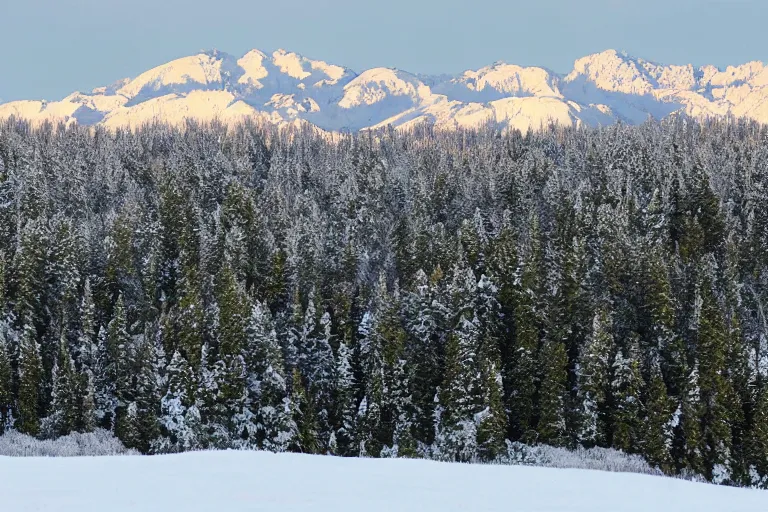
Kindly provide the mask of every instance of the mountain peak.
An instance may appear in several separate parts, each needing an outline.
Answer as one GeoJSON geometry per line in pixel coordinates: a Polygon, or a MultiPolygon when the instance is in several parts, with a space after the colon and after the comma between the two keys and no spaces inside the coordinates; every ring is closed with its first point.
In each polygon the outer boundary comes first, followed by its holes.
{"type": "Polygon", "coordinates": [[[409,126],[425,120],[446,128],[459,126],[470,127],[493,121],[503,128],[536,129],[554,119],[559,123],[599,125],[621,120],[629,123],[642,122],[649,116],[660,118],[678,111],[696,117],[736,115],[768,123],[768,67],[759,61],[720,69],[713,66],[665,65],[634,57],[623,51],[608,49],[575,60],[572,72],[562,76],[542,67],[525,67],[499,60],[490,65],[451,76],[418,75],[395,68],[375,67],[358,74],[346,68],[281,48],[269,53],[254,48],[238,58],[214,48],[162,64],[134,77],[84,93],[72,93],[60,102],[21,101],[0,105],[0,120],[12,115],[40,122],[48,120],[112,126],[133,125],[149,116],[161,115],[168,123],[178,123],[188,118],[240,120],[244,117],[256,117],[272,123],[312,123],[325,130],[358,130],[382,125],[409,126]]]}

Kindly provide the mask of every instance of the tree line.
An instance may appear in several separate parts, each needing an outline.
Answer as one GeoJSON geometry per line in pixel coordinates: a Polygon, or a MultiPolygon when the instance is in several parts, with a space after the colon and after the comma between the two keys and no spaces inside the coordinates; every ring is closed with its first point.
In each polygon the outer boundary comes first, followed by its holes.
{"type": "Polygon", "coordinates": [[[429,127],[327,136],[308,129],[280,130],[252,124],[230,127],[189,123],[182,130],[155,123],[134,131],[47,125],[36,128],[14,118],[0,124],[0,427],[46,438],[107,427],[127,446],[150,454],[209,448],[243,448],[374,457],[424,457],[453,461],[496,461],[516,442],[567,447],[610,447],[641,456],[665,472],[699,474],[714,482],[765,486],[768,481],[768,341],[764,304],[768,291],[768,127],[734,120],[699,123],[681,117],[634,127],[619,125],[599,129],[551,127],[540,132],[436,131],[429,127]]]}

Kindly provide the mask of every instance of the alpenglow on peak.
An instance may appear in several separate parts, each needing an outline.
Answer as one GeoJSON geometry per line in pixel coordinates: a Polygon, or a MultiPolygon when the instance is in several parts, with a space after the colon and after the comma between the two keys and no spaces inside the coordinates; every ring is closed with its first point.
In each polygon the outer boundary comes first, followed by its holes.
{"type": "Polygon", "coordinates": [[[354,131],[391,125],[400,129],[428,121],[443,129],[468,128],[491,124],[503,129],[535,130],[550,124],[605,126],[619,121],[632,124],[680,113],[699,118],[733,116],[768,123],[768,67],[759,61],[721,69],[712,66],[664,65],[611,50],[578,58],[569,74],[559,74],[542,67],[525,67],[499,61],[491,65],[452,76],[426,76],[388,68],[374,68],[358,73],[340,65],[313,59],[282,49],[269,53],[254,49],[239,58],[214,49],[164,63],[143,73],[88,92],[75,92],[59,101],[26,100],[0,104],[0,120],[13,116],[37,123],[49,121],[111,127],[134,127],[157,120],[178,126],[188,119],[237,123],[249,118],[280,125],[306,122],[328,131],[354,131]]]}

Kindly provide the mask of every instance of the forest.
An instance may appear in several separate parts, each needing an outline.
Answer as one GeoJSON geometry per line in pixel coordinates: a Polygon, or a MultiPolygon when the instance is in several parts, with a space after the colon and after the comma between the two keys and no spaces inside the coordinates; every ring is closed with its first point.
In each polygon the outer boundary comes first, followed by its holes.
{"type": "Polygon", "coordinates": [[[697,122],[681,116],[640,125],[499,132],[492,129],[440,131],[428,126],[331,135],[308,128],[279,129],[248,122],[237,127],[189,122],[181,129],[152,123],[134,131],[6,121],[0,125],[0,431],[15,431],[45,439],[109,428],[126,447],[152,454],[204,449],[252,449],[369,457],[419,457],[445,461],[495,462],[519,445],[606,447],[637,455],[669,475],[695,474],[722,484],[768,487],[768,126],[737,120],[697,122]]]}

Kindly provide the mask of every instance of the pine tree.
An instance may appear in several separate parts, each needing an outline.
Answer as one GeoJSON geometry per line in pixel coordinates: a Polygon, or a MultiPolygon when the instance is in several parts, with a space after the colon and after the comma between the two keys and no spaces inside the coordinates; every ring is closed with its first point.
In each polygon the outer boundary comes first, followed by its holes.
{"type": "Polygon", "coordinates": [[[702,408],[701,422],[704,451],[705,476],[711,480],[716,472],[730,472],[732,440],[732,424],[738,411],[735,394],[727,378],[726,357],[727,334],[722,311],[716,302],[712,289],[713,283],[709,278],[705,278],[700,288],[701,306],[698,329],[699,380],[702,408]]]}
{"type": "Polygon", "coordinates": [[[567,368],[568,360],[565,346],[561,342],[545,339],[542,343],[538,361],[538,366],[540,370],[538,393],[538,420],[536,428],[539,442],[556,446],[564,446],[567,442],[566,422],[567,368]]]}
{"type": "MultiPolygon", "coordinates": [[[[405,359],[398,358],[387,363],[388,369],[386,375],[384,400],[383,404],[385,413],[390,418],[388,422],[391,426],[391,446],[389,450],[392,456],[407,457],[414,457],[416,453],[416,443],[414,435],[415,413],[411,391],[411,379],[410,372],[405,359]]],[[[384,436],[389,437],[389,431],[384,436]]]]}
{"type": "Polygon", "coordinates": [[[504,382],[510,421],[510,431],[513,439],[528,442],[535,441],[536,402],[539,361],[538,357],[542,330],[541,303],[543,289],[540,276],[542,259],[538,227],[538,223],[534,222],[531,237],[532,248],[521,271],[516,271],[520,276],[519,282],[514,289],[514,300],[513,321],[515,329],[514,340],[510,343],[505,364],[505,378],[504,382]]]}
{"type": "Polygon", "coordinates": [[[308,397],[302,381],[302,377],[298,369],[294,369],[292,376],[292,388],[290,402],[291,407],[292,419],[296,426],[296,436],[290,441],[289,450],[296,452],[313,454],[318,452],[318,442],[317,423],[313,405],[308,397]]]}
{"type": "Polygon", "coordinates": [[[12,385],[12,369],[8,342],[6,338],[5,330],[0,327],[0,436],[4,433],[5,429],[9,424],[13,415],[13,405],[14,399],[12,385]]]}
{"type": "Polygon", "coordinates": [[[198,377],[189,362],[177,351],[173,355],[167,369],[167,391],[161,400],[160,413],[161,436],[152,443],[151,450],[156,453],[170,453],[204,448],[207,443],[200,411],[196,397],[198,386],[198,377]]]}
{"type": "Polygon", "coordinates": [[[132,388],[132,381],[135,368],[133,362],[133,342],[128,330],[127,312],[122,295],[119,295],[113,311],[113,316],[107,327],[106,352],[107,357],[106,376],[109,381],[114,387],[115,404],[114,415],[114,426],[116,435],[122,439],[123,416],[129,403],[133,401],[132,388]]]}
{"type": "Polygon", "coordinates": [[[480,331],[478,318],[462,316],[454,333],[450,336],[446,352],[445,381],[440,395],[439,428],[437,443],[442,457],[452,460],[465,461],[474,461],[482,455],[492,455],[498,448],[498,444],[503,437],[506,424],[497,423],[501,396],[497,370],[488,373],[489,377],[495,377],[493,384],[483,379],[483,363],[480,351],[480,331]],[[485,389],[490,383],[491,389],[485,389]]]}
{"type": "Polygon", "coordinates": [[[481,354],[482,362],[481,377],[483,385],[484,401],[486,406],[480,414],[477,437],[480,458],[487,461],[495,460],[503,451],[506,445],[506,434],[508,429],[507,418],[503,400],[503,382],[500,367],[499,357],[486,357],[481,354]]]}
{"type": "Polygon", "coordinates": [[[297,435],[296,426],[291,415],[291,410],[288,384],[285,377],[283,358],[269,309],[263,304],[258,302],[252,308],[246,335],[247,341],[245,356],[246,366],[248,370],[247,384],[250,410],[253,414],[252,429],[248,431],[248,445],[278,452],[286,451],[297,435]]]}
{"type": "Polygon", "coordinates": [[[381,406],[384,390],[384,366],[381,342],[382,340],[377,330],[376,320],[373,314],[366,312],[359,326],[358,333],[358,357],[363,379],[361,386],[362,398],[358,408],[355,423],[355,444],[359,449],[359,456],[378,456],[382,446],[379,434],[382,429],[382,410],[381,406]]]}
{"type": "Polygon", "coordinates": [[[339,455],[352,455],[354,450],[355,432],[355,418],[357,410],[354,391],[355,385],[351,362],[352,353],[343,340],[339,345],[336,356],[335,373],[334,400],[336,407],[337,427],[333,435],[337,442],[337,447],[339,455]]]}
{"type": "Polygon", "coordinates": [[[248,321],[248,306],[243,293],[239,288],[231,268],[226,263],[220,271],[217,288],[217,301],[219,308],[219,341],[220,345],[219,350],[222,356],[240,355],[245,344],[245,332],[248,321]]]}
{"type": "Polygon", "coordinates": [[[760,485],[763,487],[768,487],[768,388],[763,384],[762,389],[759,389],[756,396],[756,405],[754,411],[751,430],[748,442],[748,452],[750,456],[750,466],[752,475],[753,485],[760,485]]]}
{"type": "Polygon", "coordinates": [[[28,222],[23,226],[18,247],[14,259],[13,285],[16,289],[16,309],[17,317],[31,323],[37,328],[41,328],[46,322],[46,318],[43,301],[45,297],[45,272],[46,252],[48,237],[48,230],[42,220],[28,222]]]}
{"type": "Polygon", "coordinates": [[[643,412],[641,399],[642,381],[640,370],[640,364],[637,358],[637,348],[635,340],[631,338],[627,348],[620,349],[617,353],[613,365],[613,380],[611,384],[611,391],[614,404],[614,410],[611,418],[612,446],[627,453],[637,453],[641,440],[641,420],[643,412]]]}
{"type": "Polygon", "coordinates": [[[689,371],[688,364],[688,353],[684,337],[675,334],[675,313],[672,290],[667,269],[664,264],[662,255],[657,249],[649,258],[646,295],[645,299],[649,315],[648,319],[650,338],[648,342],[651,352],[650,357],[652,361],[659,361],[664,379],[670,386],[672,393],[681,394],[685,388],[689,371]]]}
{"type": "Polygon", "coordinates": [[[94,377],[89,369],[79,374],[81,392],[79,406],[79,422],[77,426],[77,430],[83,432],[91,432],[97,427],[96,404],[96,393],[94,381],[94,377]]]}
{"type": "Polygon", "coordinates": [[[164,383],[161,374],[161,365],[165,365],[165,356],[162,352],[161,345],[151,336],[151,332],[147,332],[138,350],[136,364],[137,368],[134,389],[132,393],[133,401],[129,403],[127,410],[126,421],[129,433],[127,437],[130,441],[126,442],[126,446],[137,449],[143,453],[148,453],[151,448],[151,443],[160,435],[160,427],[158,417],[158,412],[160,408],[160,386],[164,383]]]}
{"type": "Polygon", "coordinates": [[[333,336],[331,330],[331,315],[327,312],[321,316],[317,336],[311,339],[310,372],[308,376],[309,388],[316,410],[319,433],[319,440],[321,448],[326,449],[333,429],[331,424],[332,420],[335,361],[332,348],[333,336]]]}
{"type": "Polygon", "coordinates": [[[696,474],[703,474],[704,470],[703,453],[703,443],[701,427],[702,406],[699,382],[698,364],[695,364],[688,378],[682,402],[676,415],[679,415],[679,420],[676,426],[675,461],[678,471],[686,469],[696,474]]]}
{"type": "Polygon", "coordinates": [[[172,333],[168,332],[165,337],[166,342],[164,348],[167,353],[173,353],[177,350],[188,360],[194,370],[198,370],[200,366],[200,359],[203,342],[202,334],[204,322],[204,310],[196,271],[189,270],[182,281],[181,296],[174,317],[174,329],[172,333]]]}
{"type": "Polygon", "coordinates": [[[96,344],[89,349],[88,363],[83,366],[85,374],[90,375],[94,390],[94,412],[96,424],[103,428],[112,429],[114,425],[117,402],[115,386],[115,381],[111,375],[112,369],[110,365],[107,329],[101,327],[98,332],[96,344]]]}
{"type": "Polygon", "coordinates": [[[644,403],[643,432],[641,454],[653,465],[668,473],[672,470],[671,450],[673,441],[673,422],[674,402],[668,395],[666,386],[662,377],[660,367],[657,362],[651,369],[651,377],[645,393],[646,397],[644,403]]]}
{"type": "Polygon", "coordinates": [[[601,310],[594,315],[592,332],[581,352],[577,369],[579,380],[579,399],[582,405],[582,416],[578,441],[586,445],[605,445],[608,439],[607,424],[607,392],[610,387],[611,364],[610,360],[615,347],[612,331],[612,323],[605,308],[601,310]]]}
{"type": "Polygon", "coordinates": [[[417,438],[429,444],[433,441],[434,432],[433,420],[435,403],[434,399],[436,391],[442,380],[441,366],[443,329],[447,308],[441,299],[440,292],[437,288],[441,274],[438,269],[431,280],[423,270],[419,270],[414,277],[413,285],[414,289],[405,299],[406,327],[409,337],[406,349],[408,362],[412,365],[413,371],[411,384],[413,401],[417,416],[415,428],[417,438]]]}
{"type": "Polygon", "coordinates": [[[43,370],[39,344],[37,340],[37,334],[31,322],[27,320],[24,325],[19,346],[18,393],[18,419],[17,428],[20,432],[32,435],[38,435],[40,428],[41,390],[43,376],[43,370]]]}
{"type": "Polygon", "coordinates": [[[219,277],[217,298],[220,310],[219,335],[219,369],[216,373],[217,400],[214,413],[218,422],[232,439],[242,438],[245,434],[240,428],[245,428],[238,419],[244,412],[245,407],[247,371],[243,353],[245,347],[248,318],[247,304],[243,291],[239,289],[229,265],[224,265],[219,277]]]}
{"type": "Polygon", "coordinates": [[[80,407],[78,406],[79,382],[67,345],[66,338],[62,336],[57,359],[53,367],[51,380],[53,385],[49,415],[44,422],[43,430],[51,437],[56,437],[66,435],[77,429],[79,423],[80,407]]]}
{"type": "Polygon", "coordinates": [[[78,333],[77,348],[78,361],[81,367],[93,369],[96,360],[98,356],[97,352],[96,327],[96,311],[91,286],[90,278],[86,276],[79,311],[80,328],[78,333]]]}

